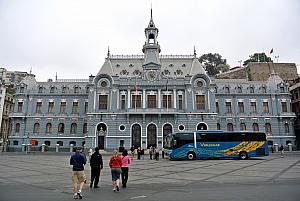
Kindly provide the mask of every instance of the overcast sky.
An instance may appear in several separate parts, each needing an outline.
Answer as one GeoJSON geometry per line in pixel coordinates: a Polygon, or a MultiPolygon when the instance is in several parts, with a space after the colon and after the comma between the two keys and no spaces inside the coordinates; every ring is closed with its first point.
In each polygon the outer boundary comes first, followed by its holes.
{"type": "Polygon", "coordinates": [[[240,60],[246,60],[252,53],[264,51],[269,54],[270,50],[275,49],[271,57],[279,56],[278,61],[296,63],[300,74],[300,0],[294,0],[102,0],[0,0],[0,67],[4,67],[10,70],[25,71],[29,72],[30,68],[39,81],[45,81],[49,78],[55,79],[55,71],[59,78],[65,78],[88,79],[89,75],[97,73],[103,64],[109,45],[111,54],[142,54],[142,47],[145,41],[144,29],[149,24],[151,3],[152,3],[154,23],[159,30],[158,40],[161,46],[161,54],[193,54],[193,48],[195,44],[198,57],[206,53],[219,53],[225,58],[231,67],[238,66],[240,60]]]}

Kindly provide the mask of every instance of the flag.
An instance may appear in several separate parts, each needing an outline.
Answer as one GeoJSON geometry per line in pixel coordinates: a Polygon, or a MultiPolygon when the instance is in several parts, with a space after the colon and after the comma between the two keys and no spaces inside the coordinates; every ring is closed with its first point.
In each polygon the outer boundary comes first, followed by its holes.
{"type": "Polygon", "coordinates": [[[270,52],[271,55],[273,52],[273,47],[270,52]]]}
{"type": "Polygon", "coordinates": [[[133,88],[133,91],[136,92],[137,90],[137,86],[135,81],[133,88]]]}

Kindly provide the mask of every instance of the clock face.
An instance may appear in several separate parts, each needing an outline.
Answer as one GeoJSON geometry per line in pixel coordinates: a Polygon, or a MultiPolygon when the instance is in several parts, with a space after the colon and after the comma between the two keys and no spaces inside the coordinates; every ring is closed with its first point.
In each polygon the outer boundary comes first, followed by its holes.
{"type": "Polygon", "coordinates": [[[156,79],[157,77],[157,72],[153,70],[152,70],[148,72],[147,75],[148,80],[152,81],[156,79]]]}

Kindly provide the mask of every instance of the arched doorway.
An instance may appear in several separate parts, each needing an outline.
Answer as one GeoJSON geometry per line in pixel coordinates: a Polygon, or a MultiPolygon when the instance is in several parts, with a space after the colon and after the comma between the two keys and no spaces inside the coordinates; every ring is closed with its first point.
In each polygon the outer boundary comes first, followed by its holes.
{"type": "Polygon", "coordinates": [[[207,130],[208,129],[206,124],[204,123],[199,123],[197,126],[197,130],[207,130]]]}
{"type": "Polygon", "coordinates": [[[132,127],[132,146],[135,148],[137,148],[141,146],[141,126],[138,124],[134,124],[132,127]]]}
{"type": "Polygon", "coordinates": [[[100,123],[97,125],[97,129],[98,145],[99,149],[104,149],[105,147],[105,135],[106,137],[107,128],[105,124],[104,123],[100,123]]]}
{"type": "Polygon", "coordinates": [[[147,148],[151,147],[149,146],[156,147],[157,145],[157,130],[156,125],[152,124],[150,124],[149,126],[148,124],[147,131],[147,148]]]}
{"type": "Polygon", "coordinates": [[[165,136],[171,133],[172,133],[172,125],[171,125],[167,123],[167,125],[166,123],[163,127],[163,147],[165,143],[165,136]]]}

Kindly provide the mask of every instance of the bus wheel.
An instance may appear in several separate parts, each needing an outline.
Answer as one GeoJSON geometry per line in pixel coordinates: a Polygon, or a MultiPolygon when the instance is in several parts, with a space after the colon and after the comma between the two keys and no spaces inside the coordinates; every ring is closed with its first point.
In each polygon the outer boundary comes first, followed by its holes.
{"type": "Polygon", "coordinates": [[[240,152],[239,154],[239,158],[242,160],[244,160],[248,158],[247,153],[248,152],[240,152]]]}
{"type": "Polygon", "coordinates": [[[196,157],[194,152],[189,152],[187,155],[187,159],[190,160],[194,160],[196,157]]]}

